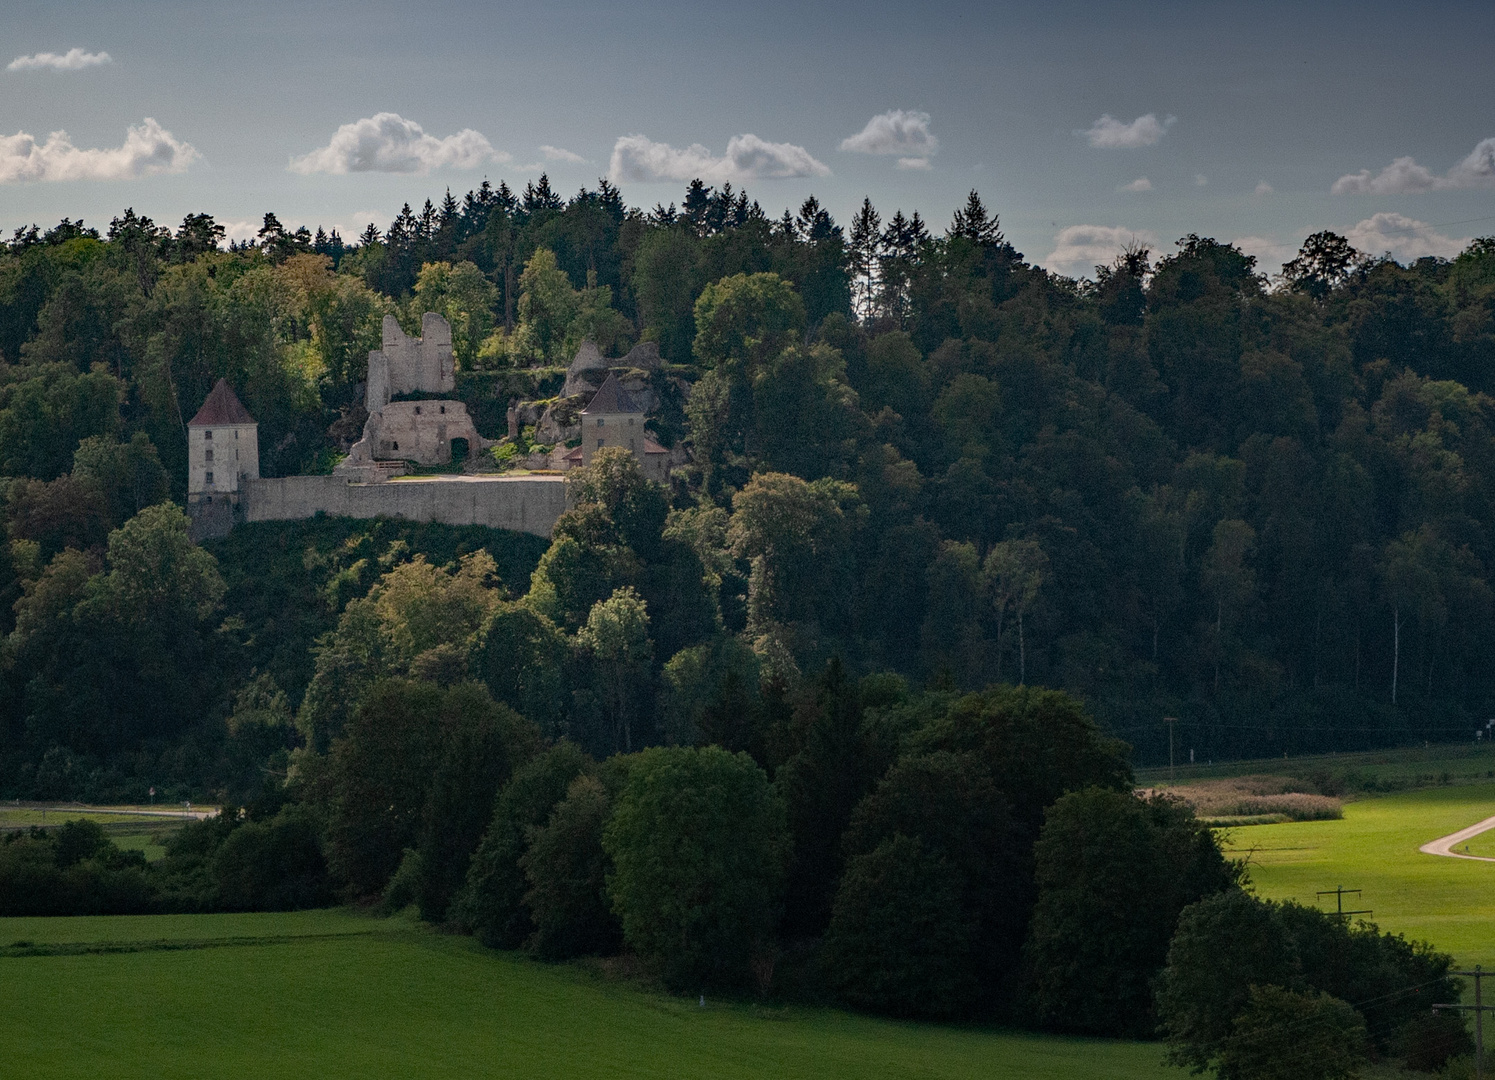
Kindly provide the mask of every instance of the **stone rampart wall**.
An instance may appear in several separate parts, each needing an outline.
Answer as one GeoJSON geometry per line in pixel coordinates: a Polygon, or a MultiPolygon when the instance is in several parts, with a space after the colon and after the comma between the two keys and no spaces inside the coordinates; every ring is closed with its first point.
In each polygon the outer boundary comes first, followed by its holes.
{"type": "Polygon", "coordinates": [[[357,518],[391,517],[456,525],[473,524],[549,537],[557,519],[566,507],[565,484],[561,477],[520,477],[516,478],[448,477],[410,479],[371,484],[351,484],[337,476],[300,476],[242,481],[239,510],[245,521],[301,520],[319,514],[357,518]]]}

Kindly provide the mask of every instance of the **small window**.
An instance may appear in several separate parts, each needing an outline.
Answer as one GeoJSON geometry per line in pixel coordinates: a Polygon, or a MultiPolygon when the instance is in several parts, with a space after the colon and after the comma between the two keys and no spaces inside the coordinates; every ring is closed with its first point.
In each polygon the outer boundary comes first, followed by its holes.
{"type": "Polygon", "coordinates": [[[239,452],[236,448],[235,451],[235,461],[239,460],[239,452]]]}
{"type": "Polygon", "coordinates": [[[596,422],[596,425],[600,427],[604,425],[604,419],[599,417],[596,422]]]}
{"type": "Polygon", "coordinates": [[[205,483],[210,485],[214,483],[214,473],[210,470],[205,472],[205,483]]]}
{"type": "Polygon", "coordinates": [[[392,443],[392,450],[399,450],[399,445],[397,441],[392,443]]]}
{"type": "Polygon", "coordinates": [[[597,449],[602,449],[605,445],[605,441],[601,439],[597,439],[597,449]]]}
{"type": "Polygon", "coordinates": [[[446,410],[445,406],[440,406],[439,409],[440,414],[445,414],[446,410]]]}
{"type": "Polygon", "coordinates": [[[214,460],[214,453],[212,448],[208,448],[205,452],[205,460],[210,462],[214,460]]]}
{"type": "Polygon", "coordinates": [[[635,439],[629,439],[629,447],[630,451],[636,451],[635,439]]]}
{"type": "Polygon", "coordinates": [[[238,430],[239,429],[235,429],[234,434],[235,440],[238,440],[240,434],[238,430]]]}
{"type": "Polygon", "coordinates": [[[634,425],[634,418],[630,417],[628,421],[628,424],[630,427],[634,425]]]}
{"type": "Polygon", "coordinates": [[[421,407],[417,405],[414,410],[415,415],[421,415],[422,411],[421,407]]]}
{"type": "Polygon", "coordinates": [[[206,429],[204,432],[204,440],[211,441],[213,437],[212,429],[206,429]]]}

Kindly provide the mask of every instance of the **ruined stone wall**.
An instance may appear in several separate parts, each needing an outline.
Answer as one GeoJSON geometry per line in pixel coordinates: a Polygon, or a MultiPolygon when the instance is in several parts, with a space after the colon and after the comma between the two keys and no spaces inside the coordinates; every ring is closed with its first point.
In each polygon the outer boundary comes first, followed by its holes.
{"type": "Polygon", "coordinates": [[[302,476],[243,481],[239,507],[245,521],[301,520],[320,514],[366,519],[383,516],[456,525],[478,525],[528,533],[548,538],[558,517],[566,508],[565,483],[561,477],[439,477],[406,479],[376,484],[350,484],[337,476],[302,476]]]}

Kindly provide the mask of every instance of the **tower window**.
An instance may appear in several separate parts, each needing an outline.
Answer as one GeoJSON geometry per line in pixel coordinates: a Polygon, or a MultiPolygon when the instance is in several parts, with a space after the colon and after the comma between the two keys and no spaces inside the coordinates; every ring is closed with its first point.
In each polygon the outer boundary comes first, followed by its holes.
{"type": "Polygon", "coordinates": [[[414,410],[415,415],[421,415],[422,410],[420,406],[417,405],[414,410]]]}
{"type": "Polygon", "coordinates": [[[213,437],[212,429],[206,429],[203,436],[204,440],[211,441],[213,437]]]}
{"type": "Polygon", "coordinates": [[[604,425],[604,419],[599,417],[596,422],[596,426],[600,427],[604,425]]]}
{"type": "Polygon", "coordinates": [[[205,483],[210,485],[214,483],[214,473],[210,470],[205,472],[205,483]]]}
{"type": "Polygon", "coordinates": [[[439,409],[440,414],[445,414],[446,410],[445,406],[440,406],[439,409]]]}
{"type": "Polygon", "coordinates": [[[210,462],[214,460],[213,448],[209,448],[205,450],[205,460],[210,462]]]}
{"type": "Polygon", "coordinates": [[[597,449],[602,449],[605,445],[605,441],[602,439],[597,439],[597,449]]]}

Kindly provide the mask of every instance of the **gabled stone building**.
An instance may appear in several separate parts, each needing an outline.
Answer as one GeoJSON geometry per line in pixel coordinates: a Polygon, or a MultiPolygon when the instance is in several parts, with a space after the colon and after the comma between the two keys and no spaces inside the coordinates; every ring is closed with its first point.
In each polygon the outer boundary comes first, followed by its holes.
{"type": "Polygon", "coordinates": [[[245,483],[259,479],[258,425],[224,379],[220,378],[187,426],[188,462],[187,509],[195,524],[195,529],[208,535],[223,534],[233,525],[245,483]]]}
{"type": "Polygon", "coordinates": [[[256,422],[234,393],[225,379],[220,378],[197,413],[187,424],[189,461],[188,492],[189,501],[221,499],[236,501],[242,479],[259,479],[259,459],[256,422]]]}
{"type": "Polygon", "coordinates": [[[597,451],[605,447],[617,447],[629,450],[638,458],[648,479],[664,483],[669,478],[668,451],[651,437],[645,427],[645,409],[624,390],[614,374],[610,373],[581,414],[581,445],[568,453],[563,460],[567,469],[590,464],[597,451]]]}

